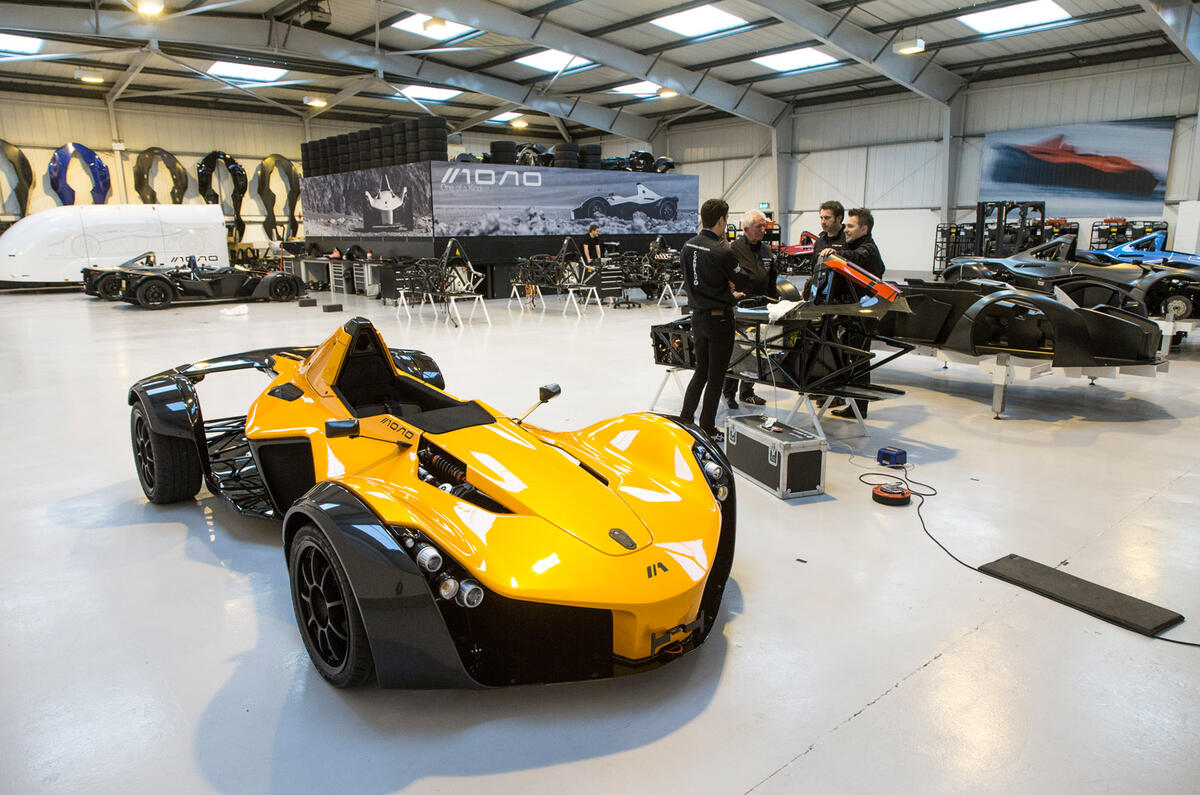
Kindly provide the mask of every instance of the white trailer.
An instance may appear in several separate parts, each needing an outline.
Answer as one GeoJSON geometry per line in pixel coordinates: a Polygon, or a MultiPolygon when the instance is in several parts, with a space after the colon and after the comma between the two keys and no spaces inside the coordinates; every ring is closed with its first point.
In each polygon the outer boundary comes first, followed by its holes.
{"type": "Polygon", "coordinates": [[[224,215],[219,205],[197,204],[193,205],[73,205],[48,209],[20,219],[0,236],[0,288],[59,286],[81,283],[81,268],[115,266],[148,251],[154,252],[159,264],[185,263],[190,255],[206,267],[228,267],[229,259],[224,215]]]}

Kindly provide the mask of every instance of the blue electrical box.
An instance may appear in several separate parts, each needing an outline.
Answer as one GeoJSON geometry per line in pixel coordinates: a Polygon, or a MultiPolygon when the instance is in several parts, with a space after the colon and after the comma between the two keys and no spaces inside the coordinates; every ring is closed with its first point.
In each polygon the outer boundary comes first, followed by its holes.
{"type": "Polygon", "coordinates": [[[877,452],[877,463],[888,467],[902,466],[907,463],[907,454],[905,450],[896,447],[888,446],[880,448],[877,452]]]}

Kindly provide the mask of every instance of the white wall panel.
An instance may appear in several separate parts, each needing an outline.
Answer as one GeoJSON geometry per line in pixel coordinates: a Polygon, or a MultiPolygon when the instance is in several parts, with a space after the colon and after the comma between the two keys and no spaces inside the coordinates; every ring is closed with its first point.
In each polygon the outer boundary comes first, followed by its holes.
{"type": "Polygon", "coordinates": [[[883,99],[861,103],[842,103],[822,109],[806,110],[796,113],[793,151],[804,152],[833,148],[937,138],[941,135],[941,107],[930,100],[906,97],[901,99],[883,99]]]}
{"type": "Polygon", "coordinates": [[[1200,78],[1185,62],[1153,65],[1134,66],[1097,73],[1087,73],[1030,82],[1008,82],[996,85],[986,85],[968,90],[965,131],[967,135],[1023,128],[1097,121],[1187,115],[1196,113],[1200,91],[1200,78]]]}
{"type": "Polygon", "coordinates": [[[939,185],[944,171],[941,159],[941,146],[936,142],[869,147],[867,159],[865,206],[875,208],[926,208],[939,206],[941,199],[939,185]]]}
{"type": "Polygon", "coordinates": [[[818,152],[797,156],[796,170],[792,182],[794,186],[792,208],[805,210],[818,207],[825,200],[838,200],[846,206],[861,206],[864,200],[867,157],[866,147],[818,152]]]}
{"type": "MultiPolygon", "coordinates": [[[[725,198],[731,208],[740,211],[758,208],[760,202],[769,202],[774,206],[776,174],[773,158],[768,155],[757,159],[738,187],[725,198]]],[[[718,197],[730,189],[752,160],[751,158],[742,158],[724,161],[723,188],[721,192],[710,195],[701,191],[701,201],[714,196],[718,197]]]]}

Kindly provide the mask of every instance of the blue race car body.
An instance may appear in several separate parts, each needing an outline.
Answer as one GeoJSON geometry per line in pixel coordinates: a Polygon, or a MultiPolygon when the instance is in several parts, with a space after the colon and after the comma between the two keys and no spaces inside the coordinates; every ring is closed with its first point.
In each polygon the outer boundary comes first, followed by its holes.
{"type": "Polygon", "coordinates": [[[1111,262],[1125,262],[1139,264],[1160,264],[1183,268],[1200,266],[1200,254],[1173,251],[1166,249],[1167,232],[1159,231],[1108,249],[1087,251],[1079,253],[1111,262]]]}

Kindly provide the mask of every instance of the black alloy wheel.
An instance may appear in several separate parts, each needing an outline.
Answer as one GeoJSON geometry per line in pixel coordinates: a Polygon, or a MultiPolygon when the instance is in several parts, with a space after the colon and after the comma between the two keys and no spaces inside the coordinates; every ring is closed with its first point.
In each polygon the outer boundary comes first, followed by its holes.
{"type": "Polygon", "coordinates": [[[670,221],[675,220],[677,213],[677,207],[675,202],[671,200],[664,200],[660,206],[659,214],[660,220],[670,221]]]}
{"type": "Polygon", "coordinates": [[[298,296],[298,290],[296,285],[291,278],[281,277],[275,279],[270,286],[268,291],[270,300],[280,302],[292,301],[298,296]]]}
{"type": "Polygon", "coordinates": [[[192,497],[199,491],[202,475],[194,444],[185,438],[168,436],[154,432],[147,419],[140,403],[135,403],[131,411],[131,439],[136,468],[140,485],[149,501],[156,504],[168,504],[192,497]]]}
{"type": "Polygon", "coordinates": [[[607,214],[610,207],[609,203],[602,198],[596,197],[587,201],[584,206],[584,212],[585,216],[590,217],[607,214]]]}
{"type": "Polygon", "coordinates": [[[159,279],[154,279],[139,286],[136,294],[139,305],[148,309],[161,309],[169,307],[173,297],[170,287],[164,282],[159,279]]]}
{"type": "Polygon", "coordinates": [[[113,273],[103,275],[97,282],[96,287],[98,296],[102,299],[107,300],[114,300],[118,298],[121,291],[121,281],[119,276],[113,273]]]}
{"type": "Polygon", "coordinates": [[[319,673],[334,686],[341,688],[357,687],[368,681],[373,673],[373,664],[363,623],[346,576],[328,541],[320,530],[312,525],[304,525],[293,540],[289,556],[289,575],[296,619],[309,656],[319,673]]]}

